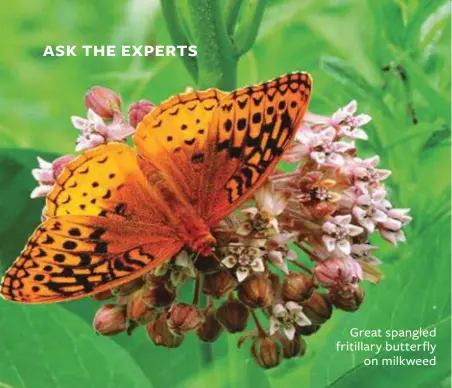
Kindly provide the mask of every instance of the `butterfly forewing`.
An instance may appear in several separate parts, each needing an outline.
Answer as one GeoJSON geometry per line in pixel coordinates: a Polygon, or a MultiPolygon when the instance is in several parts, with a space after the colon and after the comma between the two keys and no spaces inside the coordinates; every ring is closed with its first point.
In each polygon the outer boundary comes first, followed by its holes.
{"type": "Polygon", "coordinates": [[[140,155],[161,171],[174,183],[185,198],[192,204],[200,202],[198,190],[204,165],[204,152],[207,133],[214,109],[226,94],[216,89],[210,89],[205,91],[180,94],[173,97],[161,104],[145,117],[138,127],[134,138],[134,142],[140,155]]]}
{"type": "Polygon", "coordinates": [[[199,189],[202,194],[202,200],[198,205],[199,214],[206,220],[209,225],[214,225],[248,199],[264,182],[278,162],[294,137],[309,103],[311,87],[311,79],[307,73],[293,73],[259,85],[240,89],[223,98],[214,112],[209,128],[205,152],[205,166],[199,189]]]}

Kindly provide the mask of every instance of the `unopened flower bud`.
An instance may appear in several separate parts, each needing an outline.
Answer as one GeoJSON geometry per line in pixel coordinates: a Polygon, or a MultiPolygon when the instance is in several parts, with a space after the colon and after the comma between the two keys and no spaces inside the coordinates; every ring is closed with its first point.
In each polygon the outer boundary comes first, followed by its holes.
{"type": "Polygon", "coordinates": [[[176,335],[169,329],[166,316],[167,312],[164,310],[156,320],[152,321],[146,325],[146,329],[149,336],[153,343],[157,346],[162,346],[170,348],[174,348],[179,347],[182,343],[184,339],[184,335],[176,335]]]}
{"type": "Polygon", "coordinates": [[[118,306],[114,304],[106,304],[98,309],[95,315],[93,324],[94,328],[99,334],[108,336],[110,335],[114,335],[123,331],[126,329],[126,309],[122,306],[118,306]]]}
{"type": "Polygon", "coordinates": [[[249,312],[247,307],[242,303],[237,300],[228,300],[221,305],[217,310],[216,317],[221,324],[225,327],[227,331],[231,333],[240,332],[244,330],[246,326],[249,316],[249,312]]]}
{"type": "Polygon", "coordinates": [[[299,356],[303,356],[306,351],[306,344],[302,337],[298,336],[290,340],[286,336],[279,333],[276,333],[275,335],[281,343],[283,352],[283,357],[287,359],[293,358],[299,356]]]}
{"type": "Polygon", "coordinates": [[[310,298],[306,301],[302,303],[303,311],[308,317],[313,324],[322,324],[327,321],[331,317],[333,309],[330,301],[327,295],[318,292],[314,292],[310,298]]]}
{"type": "Polygon", "coordinates": [[[92,109],[95,113],[104,119],[112,119],[115,113],[121,109],[122,103],[120,96],[111,90],[107,88],[97,86],[92,88],[91,88],[85,96],[85,104],[88,109],[92,109]]]}
{"type": "Polygon", "coordinates": [[[130,106],[129,111],[129,122],[135,129],[144,117],[154,109],[155,105],[149,101],[143,99],[137,102],[130,106]]]}
{"type": "Polygon", "coordinates": [[[325,287],[331,287],[340,284],[346,284],[356,283],[363,277],[361,267],[357,261],[351,258],[330,257],[332,258],[319,262],[314,269],[315,277],[320,284],[325,287]]]}
{"type": "Polygon", "coordinates": [[[127,304],[127,317],[131,320],[140,322],[144,320],[150,313],[151,309],[145,302],[143,296],[145,290],[141,289],[132,294],[128,299],[127,304]]]}
{"type": "Polygon", "coordinates": [[[221,266],[217,259],[212,256],[199,256],[194,262],[194,267],[199,271],[205,274],[211,274],[217,272],[221,269],[221,266]]]}
{"type": "Polygon", "coordinates": [[[354,288],[350,289],[345,292],[338,290],[331,289],[329,296],[332,303],[338,308],[345,311],[352,312],[358,310],[363,301],[365,293],[363,289],[359,287],[354,288]]]}
{"type": "Polygon", "coordinates": [[[131,281],[121,285],[113,289],[113,294],[117,296],[126,296],[131,294],[141,288],[143,284],[143,280],[142,278],[138,278],[131,281]]]}
{"type": "Polygon", "coordinates": [[[176,295],[175,290],[162,279],[155,278],[153,281],[147,281],[143,287],[143,300],[146,305],[153,307],[164,307],[170,305],[175,299],[176,295]]]}
{"type": "Polygon", "coordinates": [[[222,270],[211,274],[208,274],[204,276],[202,291],[205,295],[211,296],[215,298],[219,298],[223,296],[234,289],[238,283],[236,279],[226,270],[222,270]]]}
{"type": "Polygon", "coordinates": [[[93,295],[92,296],[93,299],[99,301],[101,301],[109,299],[113,297],[112,291],[110,290],[106,290],[101,292],[100,292],[93,295]]]}
{"type": "Polygon", "coordinates": [[[314,325],[305,326],[299,327],[296,328],[296,334],[299,335],[309,336],[317,332],[321,327],[321,325],[314,324],[314,325]]]}
{"type": "Polygon", "coordinates": [[[200,339],[205,342],[212,342],[216,341],[221,334],[223,330],[223,328],[215,316],[215,312],[211,311],[206,314],[204,322],[197,330],[197,334],[200,339]]]}
{"type": "Polygon", "coordinates": [[[305,274],[296,272],[292,272],[285,276],[282,288],[282,295],[285,300],[289,301],[302,302],[308,299],[312,294],[314,287],[313,283],[312,278],[305,274]]]}
{"type": "Polygon", "coordinates": [[[183,333],[197,330],[201,326],[202,322],[202,318],[196,307],[192,305],[184,303],[181,303],[174,306],[169,310],[168,319],[168,326],[173,333],[179,335],[183,333]]]}
{"type": "Polygon", "coordinates": [[[266,307],[272,304],[274,296],[273,292],[272,283],[265,274],[260,274],[247,279],[241,283],[238,289],[238,297],[243,303],[252,308],[261,308],[266,307]]]}
{"type": "Polygon", "coordinates": [[[282,354],[281,347],[275,338],[267,336],[263,337],[257,336],[253,341],[250,350],[252,356],[259,366],[263,368],[268,369],[275,367],[279,365],[281,361],[281,356],[282,354]]]}

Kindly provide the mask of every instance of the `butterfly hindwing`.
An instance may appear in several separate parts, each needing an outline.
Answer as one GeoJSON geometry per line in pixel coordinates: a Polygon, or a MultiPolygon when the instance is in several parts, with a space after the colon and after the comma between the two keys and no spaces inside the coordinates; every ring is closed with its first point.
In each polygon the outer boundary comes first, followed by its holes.
{"type": "Polygon", "coordinates": [[[202,200],[198,205],[198,212],[209,225],[214,225],[247,200],[264,181],[274,168],[291,142],[300,126],[310,98],[311,84],[310,76],[305,73],[293,73],[259,85],[240,89],[231,93],[221,100],[213,115],[209,128],[205,151],[205,167],[199,188],[203,193],[202,200]]]}
{"type": "Polygon", "coordinates": [[[84,216],[61,216],[48,219],[37,228],[19,257],[6,273],[2,282],[1,293],[7,299],[23,303],[39,303],[65,301],[100,292],[133,279],[149,271],[179,251],[183,247],[170,228],[155,227],[145,224],[130,221],[122,222],[104,217],[84,216]]]}

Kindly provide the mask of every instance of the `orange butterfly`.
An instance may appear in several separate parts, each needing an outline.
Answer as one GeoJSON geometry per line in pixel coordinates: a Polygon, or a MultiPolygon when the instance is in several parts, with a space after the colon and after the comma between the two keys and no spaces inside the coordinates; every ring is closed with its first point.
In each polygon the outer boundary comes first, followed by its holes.
{"type": "Polygon", "coordinates": [[[125,143],[110,143],[85,152],[67,166],[60,175],[46,202],[46,220],[37,228],[19,257],[7,271],[2,281],[1,295],[6,299],[22,303],[41,303],[65,301],[95,294],[127,282],[150,271],[172,257],[185,246],[204,255],[211,254],[216,241],[209,230],[247,200],[265,181],[294,137],[309,103],[311,87],[311,77],[305,73],[293,73],[256,86],[242,88],[231,93],[225,93],[216,89],[177,95],[164,102],[145,117],[138,127],[133,139],[137,152],[125,143]]]}

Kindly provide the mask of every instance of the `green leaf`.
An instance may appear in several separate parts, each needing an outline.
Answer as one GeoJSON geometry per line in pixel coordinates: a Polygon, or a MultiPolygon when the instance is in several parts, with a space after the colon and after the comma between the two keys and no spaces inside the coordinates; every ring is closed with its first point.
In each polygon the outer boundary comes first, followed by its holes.
{"type": "Polygon", "coordinates": [[[141,370],[127,352],[109,338],[95,335],[92,328],[76,316],[58,305],[38,306],[25,306],[3,301],[0,305],[0,329],[3,334],[0,338],[0,344],[3,354],[0,360],[0,380],[4,383],[16,387],[38,388],[69,387],[126,387],[147,388],[152,386],[141,370]]]}

